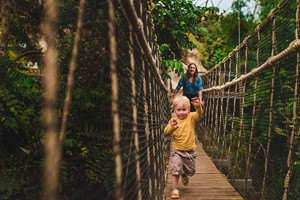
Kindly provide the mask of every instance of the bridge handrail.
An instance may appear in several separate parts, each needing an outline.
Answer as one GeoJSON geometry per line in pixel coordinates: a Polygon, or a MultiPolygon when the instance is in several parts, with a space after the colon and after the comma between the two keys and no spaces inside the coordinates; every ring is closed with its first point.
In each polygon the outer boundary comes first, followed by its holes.
{"type": "Polygon", "coordinates": [[[253,68],[249,73],[241,75],[240,77],[229,82],[227,82],[223,85],[219,86],[215,86],[205,89],[203,89],[203,92],[207,92],[218,91],[223,90],[227,88],[237,84],[238,83],[248,79],[258,74],[262,71],[269,67],[270,67],[279,60],[283,58],[283,57],[292,53],[300,49],[300,40],[298,39],[290,43],[289,47],[284,50],[278,54],[269,58],[267,61],[258,67],[257,68],[253,68]]]}

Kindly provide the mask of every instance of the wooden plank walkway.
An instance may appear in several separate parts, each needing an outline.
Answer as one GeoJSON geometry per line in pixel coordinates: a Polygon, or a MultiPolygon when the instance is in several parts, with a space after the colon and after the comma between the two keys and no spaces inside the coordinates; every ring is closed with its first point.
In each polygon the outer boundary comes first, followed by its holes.
{"type": "MultiPolygon", "coordinates": [[[[188,186],[183,186],[180,178],[179,182],[180,200],[241,200],[243,199],[235,189],[231,185],[224,176],[215,166],[204,150],[201,143],[198,143],[196,150],[197,154],[196,163],[196,172],[194,176],[190,177],[189,184],[188,186]]],[[[170,195],[172,184],[172,176],[170,172],[170,166],[167,176],[167,186],[165,192],[165,200],[171,200],[170,195]]]]}

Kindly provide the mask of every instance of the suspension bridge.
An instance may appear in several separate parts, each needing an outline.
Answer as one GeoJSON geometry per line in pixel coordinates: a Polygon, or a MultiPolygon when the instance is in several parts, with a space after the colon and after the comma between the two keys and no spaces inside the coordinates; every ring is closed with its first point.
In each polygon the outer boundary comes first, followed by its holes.
{"type": "MultiPolygon", "coordinates": [[[[204,89],[203,94],[205,102],[204,115],[197,125],[197,136],[199,140],[196,175],[190,179],[190,186],[181,186],[181,199],[300,199],[299,136],[300,132],[299,115],[299,71],[300,55],[299,20],[300,0],[283,0],[281,4],[269,14],[268,18],[264,21],[227,56],[215,67],[202,75],[204,89]]],[[[105,66],[110,72],[105,80],[111,87],[110,109],[102,105],[105,114],[110,113],[99,124],[102,128],[101,133],[107,138],[111,150],[97,156],[111,155],[107,162],[113,162],[113,172],[104,182],[110,190],[104,199],[122,199],[126,200],[137,199],[145,200],[156,199],[170,199],[170,174],[168,168],[168,163],[170,139],[164,136],[163,130],[171,115],[171,81],[162,77],[163,68],[151,13],[151,2],[146,0],[139,1],[119,0],[107,2],[108,16],[105,20],[108,28],[104,47],[107,53],[105,66]]],[[[58,66],[56,57],[54,24],[56,13],[55,4],[49,4],[45,10],[46,19],[43,26],[48,47],[44,57],[44,72],[43,77],[45,97],[44,101],[45,147],[45,159],[43,183],[43,199],[57,199],[59,183],[58,178],[62,163],[63,145],[65,138],[71,101],[70,96],[73,85],[75,68],[84,10],[84,1],[80,0],[78,20],[72,55],[59,137],[57,137],[56,109],[57,77],[58,66]]],[[[91,195],[85,198],[93,199],[91,195]]]]}

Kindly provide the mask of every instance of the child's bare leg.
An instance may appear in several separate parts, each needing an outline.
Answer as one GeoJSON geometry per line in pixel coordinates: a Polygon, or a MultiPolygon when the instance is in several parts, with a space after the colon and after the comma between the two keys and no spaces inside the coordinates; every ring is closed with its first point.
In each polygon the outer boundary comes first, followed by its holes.
{"type": "Polygon", "coordinates": [[[179,191],[177,187],[178,187],[179,177],[179,175],[172,175],[172,188],[171,195],[171,199],[179,199],[180,195],[179,196],[179,191]]]}
{"type": "Polygon", "coordinates": [[[172,175],[172,190],[173,190],[178,188],[179,177],[181,176],[177,175],[172,175]]]}

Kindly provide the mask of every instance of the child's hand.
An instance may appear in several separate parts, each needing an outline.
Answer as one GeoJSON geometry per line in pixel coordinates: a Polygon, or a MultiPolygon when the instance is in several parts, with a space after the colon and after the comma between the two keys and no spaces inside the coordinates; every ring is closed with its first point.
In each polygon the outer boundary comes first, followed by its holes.
{"type": "Polygon", "coordinates": [[[170,123],[172,127],[177,128],[178,128],[178,123],[176,119],[174,118],[173,118],[169,121],[169,125],[170,123]]]}
{"type": "Polygon", "coordinates": [[[193,106],[199,106],[203,104],[204,103],[199,101],[201,100],[197,97],[195,97],[191,99],[192,101],[191,102],[193,106]]]}

